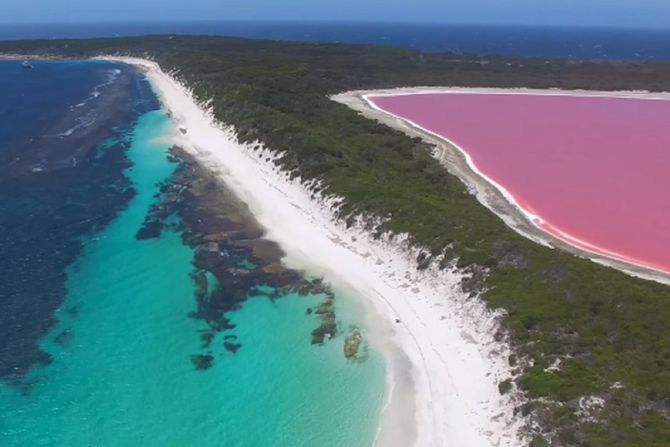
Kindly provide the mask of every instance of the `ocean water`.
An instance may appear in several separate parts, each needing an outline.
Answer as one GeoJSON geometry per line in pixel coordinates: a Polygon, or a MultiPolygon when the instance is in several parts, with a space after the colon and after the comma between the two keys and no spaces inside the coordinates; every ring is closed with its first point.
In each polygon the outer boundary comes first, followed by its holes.
{"type": "Polygon", "coordinates": [[[152,34],[168,34],[221,35],[254,38],[317,42],[372,44],[408,48],[431,52],[440,51],[485,55],[496,54],[501,55],[624,60],[670,60],[670,29],[653,29],[566,27],[546,26],[477,25],[406,23],[325,22],[252,22],[248,21],[226,22],[205,21],[197,22],[146,22],[71,24],[0,24],[0,39],[75,38],[129,36],[152,34]]]}
{"type": "Polygon", "coordinates": [[[0,135],[0,268],[3,273],[0,288],[3,310],[0,314],[0,377],[9,381],[20,379],[33,364],[51,362],[50,356],[37,347],[37,342],[53,324],[53,313],[65,295],[65,268],[74,261],[81,251],[83,238],[109,223],[127,204],[134,192],[123,172],[129,165],[125,153],[127,144],[121,139],[110,145],[110,150],[99,152],[95,147],[102,141],[128,131],[136,116],[158,106],[151,100],[149,87],[125,67],[106,63],[37,62],[34,70],[22,70],[18,62],[0,62],[0,121],[2,128],[0,135]],[[114,89],[108,88],[110,79],[114,79],[114,89]],[[94,99],[94,92],[104,92],[94,99]]]}
{"type": "Polygon", "coordinates": [[[97,84],[102,82],[101,76],[88,70],[79,70],[76,63],[37,63],[42,65],[42,69],[31,72],[29,76],[24,76],[24,70],[18,63],[6,61],[0,63],[0,126],[1,144],[5,147],[21,136],[29,138],[46,131],[45,126],[54,121],[63,110],[70,106],[71,98],[85,97],[92,92],[97,84]],[[57,89],[45,89],[41,87],[48,82],[61,87],[57,89]]]}
{"type": "MultiPolygon", "coordinates": [[[[35,316],[51,323],[41,332],[35,350],[43,355],[29,357],[34,361],[0,377],[0,446],[127,446],[131,445],[266,446],[366,446],[372,444],[385,392],[385,366],[380,354],[370,347],[362,360],[352,361],[344,359],[341,335],[320,346],[311,344],[311,331],[318,325],[317,316],[306,311],[322,302],[322,296],[293,294],[271,299],[272,289],[257,290],[228,316],[243,347],[233,354],[222,346],[227,331],[217,333],[211,345],[215,363],[205,371],[196,369],[190,357],[202,350],[200,333],[209,329],[204,321],[189,316],[196,310],[193,249],[185,245],[177,230],[168,228],[157,238],[138,240],[136,235],[159,192],[160,183],[169,179],[177,165],[167,159],[169,145],[164,139],[170,128],[169,116],[158,107],[140,74],[125,72],[99,92],[101,100],[125,90],[132,98],[132,112],[118,117],[119,124],[98,141],[87,170],[123,155],[124,163],[107,194],[123,197],[123,203],[104,224],[70,235],[82,241],[71,262],[53,264],[53,268],[63,267],[63,295],[49,308],[41,308],[39,294],[25,295],[19,286],[10,292],[26,300],[34,300],[35,316]]],[[[114,64],[76,63],[57,69],[72,70],[90,83],[74,91],[68,101],[54,101],[52,107],[73,106],[90,96],[105,74],[127,69],[114,64]]],[[[355,301],[337,294],[336,303],[338,326],[360,325],[362,312],[355,301]]],[[[5,181],[3,187],[50,171],[53,165],[46,162],[42,171],[26,172],[18,167],[0,174],[5,181]]],[[[7,344],[17,342],[17,336],[0,339],[3,352],[13,352],[7,344]]],[[[19,332],[31,317],[22,313],[13,319],[23,322],[13,328],[19,332]]],[[[17,134],[3,143],[7,151],[22,139],[17,134]]],[[[32,281],[59,281],[59,277],[33,277],[32,281]]],[[[11,298],[6,288],[0,292],[0,303],[11,298]]],[[[76,167],[66,166],[57,170],[83,169],[83,160],[76,167]]],[[[42,83],[41,88],[56,88],[56,84],[42,83]]],[[[86,131],[79,129],[59,142],[86,131]]],[[[17,231],[8,223],[2,230],[17,231]]],[[[101,197],[89,193],[91,202],[101,197]]],[[[28,342],[18,345],[30,350],[28,342]]],[[[37,224],[33,231],[45,230],[37,224]]]]}

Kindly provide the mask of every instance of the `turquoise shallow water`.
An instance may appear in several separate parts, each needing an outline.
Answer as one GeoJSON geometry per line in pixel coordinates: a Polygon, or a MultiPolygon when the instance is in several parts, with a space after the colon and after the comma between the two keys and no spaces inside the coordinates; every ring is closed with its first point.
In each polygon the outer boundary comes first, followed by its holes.
{"type": "MultiPolygon", "coordinates": [[[[134,165],[126,171],[137,191],[129,206],[109,226],[89,240],[82,255],[68,271],[67,297],[57,312],[58,323],[42,342],[42,347],[55,358],[52,364],[35,368],[28,374],[34,385],[27,394],[15,387],[0,385],[0,446],[8,446],[286,446],[362,446],[371,445],[384,393],[384,364],[380,355],[371,349],[365,362],[348,362],[342,354],[342,336],[321,346],[310,345],[310,332],[317,325],[316,316],[306,316],[305,310],[318,304],[322,298],[291,295],[274,301],[262,296],[252,297],[230,316],[242,347],[235,355],[223,349],[223,333],[212,343],[217,360],[209,370],[196,371],[189,357],[201,351],[198,331],[206,329],[205,323],[187,316],[195,310],[194,285],[191,278],[193,251],[182,243],[180,235],[166,230],[160,238],[139,241],[134,238],[158,190],[158,183],[167,179],[176,167],[166,160],[168,146],[160,141],[171,125],[164,111],[153,111],[142,116],[133,130],[133,142],[128,154],[134,165]]],[[[353,302],[337,297],[338,322],[345,329],[354,322],[359,311],[353,302]]]]}

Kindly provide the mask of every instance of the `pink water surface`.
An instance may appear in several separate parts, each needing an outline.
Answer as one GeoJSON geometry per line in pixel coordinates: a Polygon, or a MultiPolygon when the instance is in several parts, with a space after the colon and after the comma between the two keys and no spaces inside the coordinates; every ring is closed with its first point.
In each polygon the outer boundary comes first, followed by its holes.
{"type": "Polygon", "coordinates": [[[536,223],[546,231],[588,250],[670,273],[670,101],[662,100],[598,97],[521,94],[438,93],[395,96],[373,96],[368,99],[380,109],[410,121],[453,142],[468,154],[478,170],[510,192],[519,206],[543,220],[536,223]]]}

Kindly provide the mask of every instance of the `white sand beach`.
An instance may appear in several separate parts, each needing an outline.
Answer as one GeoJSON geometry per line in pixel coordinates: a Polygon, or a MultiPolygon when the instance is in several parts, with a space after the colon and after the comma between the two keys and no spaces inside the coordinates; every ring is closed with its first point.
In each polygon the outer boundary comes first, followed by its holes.
{"type": "Polygon", "coordinates": [[[409,247],[403,235],[386,235],[377,241],[362,224],[347,229],[332,211],[339,201],[334,197],[321,197],[298,179],[293,179],[273,163],[278,154],[260,145],[242,145],[237,142],[234,129],[225,127],[214,120],[211,111],[197,103],[189,90],[149,60],[113,57],[118,61],[134,65],[142,69],[175,122],[173,142],[195,155],[203,164],[218,174],[229,188],[244,202],[267,232],[267,237],[279,243],[286,253],[285,264],[321,276],[337,288],[349,291],[352,297],[359,297],[370,311],[367,320],[372,344],[384,354],[388,365],[388,402],[381,417],[377,439],[378,446],[520,446],[529,443],[522,435],[526,420],[512,413],[521,396],[516,390],[501,396],[497,384],[513,375],[507,360],[511,349],[505,339],[498,341],[494,334],[500,330],[499,315],[489,310],[479,297],[470,297],[460,290],[463,274],[457,271],[417,270],[416,257],[419,249],[409,247]]]}

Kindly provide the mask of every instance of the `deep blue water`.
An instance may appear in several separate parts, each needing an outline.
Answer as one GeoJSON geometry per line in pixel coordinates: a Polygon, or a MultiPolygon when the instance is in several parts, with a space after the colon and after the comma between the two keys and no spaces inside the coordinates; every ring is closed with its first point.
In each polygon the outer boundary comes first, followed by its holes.
{"type": "Polygon", "coordinates": [[[384,23],[306,22],[134,22],[132,23],[10,25],[0,25],[0,40],[17,39],[56,38],[77,38],[175,33],[180,34],[204,34],[287,40],[356,43],[364,43],[411,48],[426,51],[450,51],[462,53],[577,58],[614,59],[670,60],[670,29],[633,29],[554,27],[384,23]]]}
{"type": "Polygon", "coordinates": [[[84,67],[77,63],[67,63],[35,62],[39,69],[28,71],[22,68],[20,63],[8,61],[0,64],[0,150],[14,140],[31,138],[36,134],[40,135],[44,133],[44,127],[55,121],[73,105],[83,100],[92,93],[96,85],[103,83],[109,67],[88,64],[84,67]],[[56,84],[60,88],[52,88],[56,84]]]}
{"type": "Polygon", "coordinates": [[[0,266],[0,446],[106,446],[293,447],[297,446],[358,447],[371,446],[386,393],[385,364],[379,352],[365,342],[355,361],[344,357],[344,336],[354,328],[365,336],[361,308],[337,291],[308,293],[299,272],[269,272],[264,269],[274,261],[256,257],[241,223],[221,238],[229,220],[239,222],[234,214],[198,214],[198,229],[188,232],[184,210],[202,204],[183,189],[192,182],[207,191],[207,178],[176,176],[190,167],[169,155],[174,124],[142,74],[123,64],[88,61],[35,62],[34,70],[20,69],[20,61],[0,61],[0,266]],[[327,329],[332,336],[315,343],[313,334],[323,322],[320,312],[332,312],[337,330],[327,329]],[[149,217],[162,215],[160,231],[139,237],[149,217]],[[200,238],[217,241],[195,247],[200,238]]]}
{"type": "Polygon", "coordinates": [[[105,226],[124,208],[134,193],[123,171],[129,166],[125,154],[127,143],[117,137],[130,128],[139,115],[158,107],[158,100],[146,101],[153,94],[146,80],[127,66],[103,62],[36,62],[33,70],[22,69],[19,61],[0,61],[0,270],[2,274],[0,285],[0,380],[17,381],[36,363],[50,363],[51,359],[37,344],[54,323],[53,314],[65,297],[65,269],[81,252],[83,238],[105,226]],[[103,150],[100,144],[108,141],[103,150]]]}

